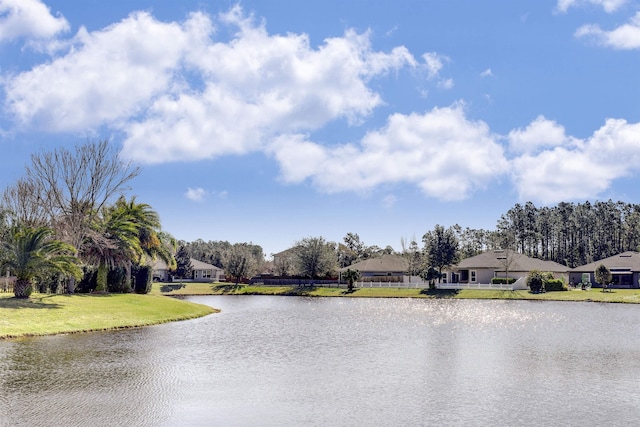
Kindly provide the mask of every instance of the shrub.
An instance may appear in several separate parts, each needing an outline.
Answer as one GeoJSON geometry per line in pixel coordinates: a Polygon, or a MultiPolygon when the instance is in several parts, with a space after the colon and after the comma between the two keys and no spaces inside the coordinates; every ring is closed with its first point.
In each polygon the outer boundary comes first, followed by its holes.
{"type": "Polygon", "coordinates": [[[507,277],[509,278],[501,277],[494,277],[491,279],[491,283],[494,284],[511,284],[515,283],[516,279],[515,278],[507,277]]]}
{"type": "Polygon", "coordinates": [[[543,291],[544,279],[542,273],[536,270],[532,270],[527,277],[527,284],[530,289],[532,293],[539,293],[543,291]]]}
{"type": "Polygon", "coordinates": [[[144,294],[148,293],[151,289],[152,285],[152,271],[150,267],[146,266],[141,266],[136,269],[135,276],[135,280],[134,291],[139,294],[144,294]]]}
{"type": "Polygon", "coordinates": [[[82,278],[77,285],[75,291],[81,293],[88,293],[94,290],[96,287],[97,272],[96,269],[90,268],[85,268],[84,273],[82,278]]]}
{"type": "Polygon", "coordinates": [[[543,284],[545,291],[567,291],[568,289],[567,285],[566,284],[563,280],[554,278],[552,279],[546,279],[543,284]]]}
{"type": "Polygon", "coordinates": [[[125,268],[115,268],[108,271],[108,291],[114,293],[122,293],[131,292],[131,290],[127,284],[127,274],[125,268]]]}

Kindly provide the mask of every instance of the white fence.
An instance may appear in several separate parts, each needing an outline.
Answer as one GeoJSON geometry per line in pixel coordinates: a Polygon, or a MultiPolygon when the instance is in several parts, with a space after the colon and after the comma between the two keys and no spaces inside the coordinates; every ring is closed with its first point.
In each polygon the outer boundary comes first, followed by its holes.
{"type": "MultiPolygon", "coordinates": [[[[483,290],[506,290],[527,289],[525,281],[521,278],[512,284],[473,283],[436,283],[436,288],[446,290],[474,289],[483,290]]],[[[353,284],[357,288],[394,288],[417,289],[424,289],[429,287],[428,282],[419,281],[413,282],[375,282],[359,281],[353,284]]]]}
{"type": "Polygon", "coordinates": [[[464,289],[495,290],[513,290],[513,284],[503,284],[481,283],[454,283],[448,284],[442,283],[444,284],[438,284],[435,286],[439,289],[449,289],[453,290],[464,289]]]}

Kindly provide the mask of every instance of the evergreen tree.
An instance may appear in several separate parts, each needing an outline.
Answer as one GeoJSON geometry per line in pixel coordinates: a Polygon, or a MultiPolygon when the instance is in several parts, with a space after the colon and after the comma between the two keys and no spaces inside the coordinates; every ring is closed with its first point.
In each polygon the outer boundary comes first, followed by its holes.
{"type": "Polygon", "coordinates": [[[176,275],[182,279],[187,278],[191,278],[193,274],[193,267],[191,263],[191,258],[189,253],[185,246],[181,245],[178,249],[175,256],[176,262],[176,275]]]}

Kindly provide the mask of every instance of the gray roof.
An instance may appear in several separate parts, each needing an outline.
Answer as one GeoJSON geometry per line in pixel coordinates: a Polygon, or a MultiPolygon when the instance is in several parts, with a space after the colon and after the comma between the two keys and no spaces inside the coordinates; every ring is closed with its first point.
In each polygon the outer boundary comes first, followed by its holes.
{"type": "Polygon", "coordinates": [[[592,273],[600,264],[604,264],[610,271],[620,270],[627,271],[640,271],[640,253],[631,251],[629,251],[613,256],[572,269],[571,272],[587,272],[592,273]]]}
{"type": "Polygon", "coordinates": [[[193,270],[222,270],[222,268],[191,258],[190,259],[193,270]]]}
{"type": "Polygon", "coordinates": [[[346,271],[347,269],[356,270],[363,272],[381,273],[392,272],[396,272],[403,273],[407,271],[408,267],[406,259],[400,256],[387,254],[380,257],[367,259],[356,263],[344,268],[340,269],[340,271],[346,271]]]}
{"type": "MultiPolygon", "coordinates": [[[[191,258],[190,257],[191,264],[194,270],[223,270],[223,269],[213,265],[191,258]]],[[[163,261],[159,259],[154,262],[153,269],[156,270],[164,270],[168,269],[167,264],[163,261]]]]}
{"type": "Polygon", "coordinates": [[[528,272],[534,270],[545,272],[565,273],[569,270],[568,267],[553,261],[547,261],[534,258],[512,251],[496,250],[494,251],[488,251],[461,261],[453,268],[458,270],[477,269],[490,269],[498,271],[505,271],[505,265],[511,257],[508,267],[511,272],[528,272]]]}

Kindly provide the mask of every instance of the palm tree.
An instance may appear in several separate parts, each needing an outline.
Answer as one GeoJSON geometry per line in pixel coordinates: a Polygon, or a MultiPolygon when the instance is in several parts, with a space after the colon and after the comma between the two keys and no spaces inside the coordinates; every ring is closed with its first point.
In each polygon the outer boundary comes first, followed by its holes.
{"type": "Polygon", "coordinates": [[[53,230],[45,227],[36,227],[36,228],[16,226],[12,228],[8,240],[2,243],[5,250],[5,257],[2,261],[2,270],[8,269],[16,275],[16,282],[14,288],[14,295],[18,298],[28,298],[32,292],[34,280],[46,273],[52,272],[79,278],[82,273],[78,265],[74,247],[61,241],[52,239],[53,230]]]}
{"type": "Polygon", "coordinates": [[[98,265],[98,281],[97,291],[107,291],[107,273],[109,268],[121,267],[126,270],[126,281],[128,289],[131,290],[131,268],[133,264],[147,266],[150,260],[161,259],[165,261],[170,268],[176,264],[173,255],[175,251],[175,239],[167,233],[161,232],[159,216],[148,204],[136,203],[134,196],[129,202],[124,197],[120,197],[113,206],[106,207],[94,225],[93,232],[89,234],[82,255],[91,262],[98,265]]]}
{"type": "Polygon", "coordinates": [[[96,292],[107,292],[107,271],[116,267],[128,267],[132,259],[138,258],[142,252],[138,235],[138,226],[129,213],[116,205],[103,208],[102,213],[92,225],[91,231],[87,233],[83,246],[82,257],[98,267],[96,292]]]}

